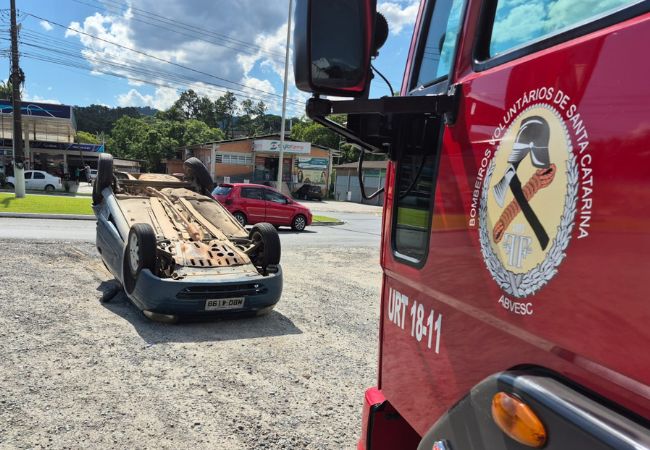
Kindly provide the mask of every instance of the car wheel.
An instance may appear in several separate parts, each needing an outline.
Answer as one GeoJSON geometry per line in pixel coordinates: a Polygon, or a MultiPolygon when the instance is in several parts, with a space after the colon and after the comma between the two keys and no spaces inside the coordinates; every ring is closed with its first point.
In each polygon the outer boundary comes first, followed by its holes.
{"type": "Polygon", "coordinates": [[[152,227],[148,224],[139,223],[133,225],[129,232],[124,262],[124,286],[129,295],[134,291],[137,279],[143,269],[153,270],[155,266],[156,248],[156,236],[152,227]]]}
{"type": "Polygon", "coordinates": [[[6,186],[10,189],[14,189],[14,184],[10,183],[6,183],[6,186]]]}
{"type": "Polygon", "coordinates": [[[242,226],[244,226],[247,224],[247,220],[245,214],[241,212],[235,212],[233,215],[242,226]]]}
{"type": "Polygon", "coordinates": [[[264,268],[264,269],[270,265],[275,265],[279,264],[281,257],[281,246],[279,236],[275,227],[268,223],[259,223],[252,228],[250,234],[250,238],[255,246],[255,250],[250,254],[252,262],[257,266],[264,268]]]}
{"type": "Polygon", "coordinates": [[[45,187],[45,191],[48,192],[53,192],[55,189],[56,188],[52,185],[48,185],[45,187]]]}
{"type": "Polygon", "coordinates": [[[191,157],[184,162],[184,166],[189,177],[193,179],[202,192],[199,193],[210,196],[214,185],[212,178],[208,170],[201,160],[195,157],[191,157]]]}
{"type": "Polygon", "coordinates": [[[113,157],[109,154],[103,153],[99,155],[97,176],[93,185],[92,197],[94,206],[100,203],[103,201],[102,191],[113,183],[113,157]]]}
{"type": "Polygon", "coordinates": [[[296,231],[303,231],[307,225],[307,221],[305,216],[301,215],[297,215],[293,220],[292,225],[292,229],[296,231]]]}

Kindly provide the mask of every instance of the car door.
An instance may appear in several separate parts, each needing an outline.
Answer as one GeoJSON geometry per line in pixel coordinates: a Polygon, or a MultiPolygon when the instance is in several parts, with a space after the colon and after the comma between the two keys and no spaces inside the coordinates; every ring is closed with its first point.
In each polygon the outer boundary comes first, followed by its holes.
{"type": "Polygon", "coordinates": [[[262,188],[254,187],[241,187],[241,203],[247,218],[248,223],[252,224],[265,221],[266,209],[266,203],[263,195],[262,188]]]}
{"type": "Polygon", "coordinates": [[[35,189],[33,183],[33,178],[32,180],[33,175],[33,171],[26,171],[24,172],[25,184],[25,189],[30,190],[35,189]]]}
{"type": "MultiPolygon", "coordinates": [[[[383,261],[385,278],[380,381],[399,411],[420,411],[410,424],[423,434],[445,411],[488,375],[523,364],[544,367],[597,383],[588,387],[628,399],[642,399],[642,395],[615,388],[554,355],[555,350],[609,373],[611,377],[634,378],[648,361],[645,357],[633,360],[626,355],[648,355],[639,344],[648,340],[640,326],[625,337],[609,323],[625,324],[632,317],[645,317],[644,264],[630,254],[630,250],[641,258],[650,251],[650,241],[628,224],[649,220],[650,191],[641,187],[650,179],[650,155],[647,150],[650,109],[649,60],[645,57],[650,27],[649,3],[631,0],[564,2],[545,0],[536,2],[428,0],[423,7],[424,24],[417,32],[402,95],[425,95],[460,90],[456,121],[444,125],[438,140],[429,139],[426,158],[409,157],[408,149],[397,148],[397,162],[391,164],[386,202],[392,205],[391,216],[385,220],[383,261]],[[604,298],[608,292],[618,292],[616,303],[604,298]],[[636,232],[622,232],[626,225],[636,232]]],[[[621,400],[631,409],[642,410],[641,400],[621,400]]],[[[650,384],[646,375],[639,382],[650,384]]]]}
{"type": "Polygon", "coordinates": [[[266,204],[266,221],[275,225],[290,225],[293,217],[293,209],[288,198],[282,194],[265,188],[264,193],[266,204]]]}
{"type": "Polygon", "coordinates": [[[39,171],[34,171],[32,176],[31,185],[31,189],[38,190],[44,190],[46,183],[46,177],[44,173],[39,171]]]}
{"type": "MultiPolygon", "coordinates": [[[[477,265],[461,283],[474,285],[475,291],[464,295],[467,306],[480,308],[484,313],[563,349],[576,363],[562,369],[550,353],[532,352],[526,355],[526,363],[545,366],[591,381],[590,388],[602,392],[610,389],[605,381],[579,373],[582,363],[608,371],[607,379],[632,378],[646,386],[650,384],[649,357],[643,342],[649,338],[645,326],[634,327],[624,334],[615,325],[648,315],[646,290],[640,281],[646,277],[645,255],[650,251],[650,241],[642,230],[631,224],[648,221],[650,166],[649,142],[650,92],[647,46],[650,38],[650,2],[635,0],[537,1],[536,5],[498,0],[482,11],[482,26],[477,31],[471,66],[460,65],[457,82],[463,91],[462,113],[450,140],[465,143],[464,148],[450,148],[449,171],[467,176],[470,187],[446,185],[444,194],[464,200],[469,215],[476,215],[476,222],[466,221],[481,252],[477,265]],[[607,293],[617,292],[617,302],[611,302],[607,293]],[[482,188],[474,194],[476,183],[482,188]]],[[[625,407],[647,409],[639,390],[634,388],[607,396],[630,395],[625,407]]],[[[450,277],[440,288],[448,293],[459,290],[460,283],[450,277]]],[[[519,352],[514,352],[500,364],[509,367],[519,352]]],[[[511,339],[513,347],[525,340],[511,339]]]]}

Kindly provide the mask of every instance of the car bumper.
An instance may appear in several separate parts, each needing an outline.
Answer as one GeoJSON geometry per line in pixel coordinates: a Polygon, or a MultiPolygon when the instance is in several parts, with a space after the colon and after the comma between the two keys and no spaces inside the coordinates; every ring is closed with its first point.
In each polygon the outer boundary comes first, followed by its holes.
{"type": "Polygon", "coordinates": [[[190,281],[186,280],[161,279],[152,274],[149,270],[144,270],[139,274],[134,291],[128,296],[141,310],[164,315],[200,316],[211,315],[225,316],[252,313],[267,309],[277,303],[280,299],[283,287],[282,269],[278,267],[278,272],[267,276],[230,278],[226,280],[219,280],[213,277],[208,277],[190,281]],[[234,309],[206,311],[206,300],[244,297],[243,307],[234,309]]]}

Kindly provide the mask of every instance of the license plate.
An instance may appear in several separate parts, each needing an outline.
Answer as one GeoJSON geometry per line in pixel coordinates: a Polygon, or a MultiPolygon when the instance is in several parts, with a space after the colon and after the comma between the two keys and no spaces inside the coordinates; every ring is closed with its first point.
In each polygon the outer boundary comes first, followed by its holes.
{"type": "Polygon", "coordinates": [[[205,309],[206,311],[223,310],[238,309],[243,307],[244,303],[244,297],[238,298],[212,299],[206,300],[205,309]]]}

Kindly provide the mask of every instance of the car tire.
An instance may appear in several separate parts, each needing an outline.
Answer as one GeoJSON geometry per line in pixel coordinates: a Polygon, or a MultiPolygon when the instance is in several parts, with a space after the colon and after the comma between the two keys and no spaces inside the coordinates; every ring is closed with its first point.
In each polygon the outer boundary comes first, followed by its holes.
{"type": "Polygon", "coordinates": [[[6,183],[6,187],[7,185],[8,189],[12,189],[12,191],[15,187],[14,184],[10,183],[6,183]]]}
{"type": "Polygon", "coordinates": [[[45,187],[45,191],[48,192],[53,192],[55,191],[55,187],[52,185],[46,185],[45,187]]]}
{"type": "Polygon", "coordinates": [[[249,237],[258,247],[251,255],[251,261],[256,265],[264,269],[271,265],[276,265],[280,263],[281,255],[281,246],[278,232],[274,226],[269,223],[258,223],[251,229],[249,237]]]}
{"type": "Polygon", "coordinates": [[[292,222],[291,228],[295,231],[303,232],[307,225],[307,220],[305,216],[300,214],[296,216],[295,216],[292,222]]]}
{"type": "Polygon", "coordinates": [[[214,186],[214,182],[208,170],[201,160],[195,157],[191,157],[184,162],[184,166],[190,178],[192,178],[200,189],[202,195],[210,195],[214,186]]]}
{"type": "Polygon", "coordinates": [[[150,224],[139,223],[133,225],[130,229],[128,237],[126,250],[124,258],[124,262],[123,273],[125,290],[130,294],[134,291],[137,279],[143,269],[153,270],[155,268],[156,246],[156,235],[150,224]]]}
{"type": "Polygon", "coordinates": [[[93,199],[93,205],[97,205],[103,201],[102,191],[106,188],[111,186],[113,181],[113,158],[111,154],[103,153],[99,155],[97,176],[93,185],[92,197],[93,199]]]}
{"type": "Polygon", "coordinates": [[[247,223],[247,219],[245,214],[244,213],[237,211],[239,212],[235,212],[233,215],[242,226],[245,226],[247,223]]]}

